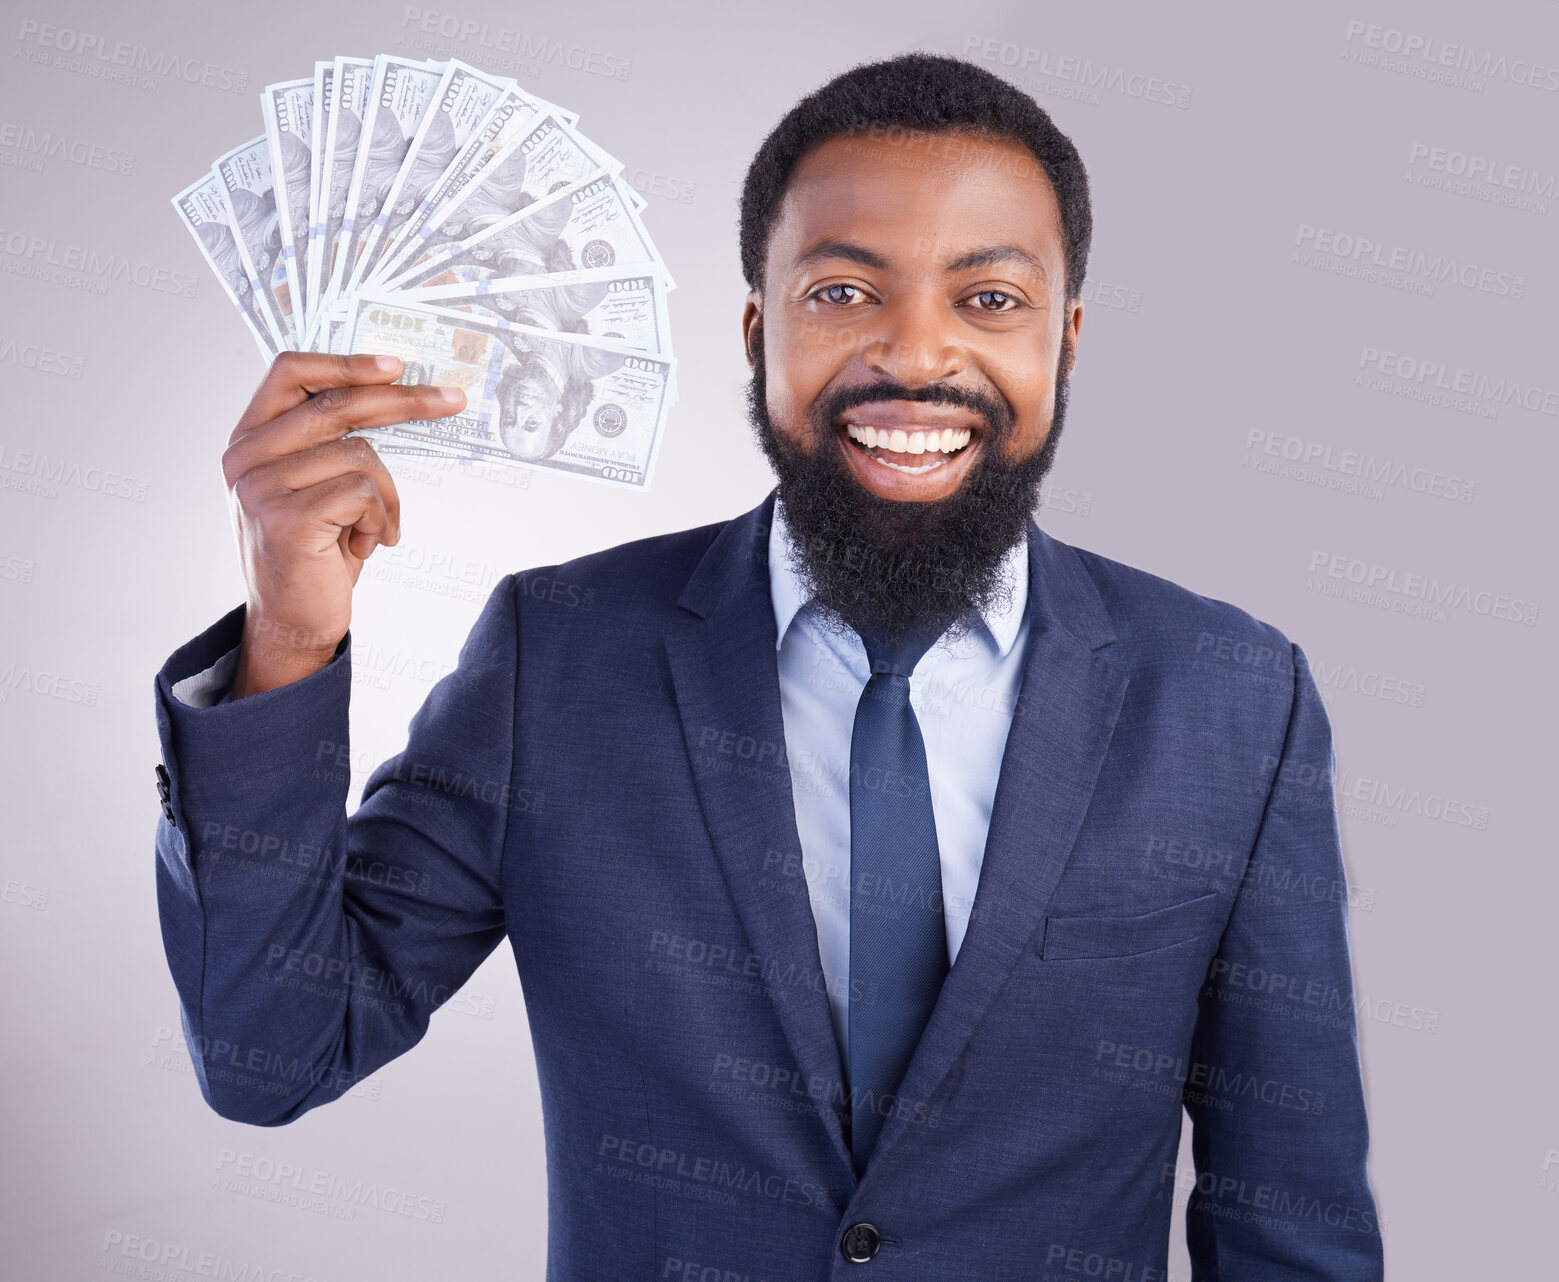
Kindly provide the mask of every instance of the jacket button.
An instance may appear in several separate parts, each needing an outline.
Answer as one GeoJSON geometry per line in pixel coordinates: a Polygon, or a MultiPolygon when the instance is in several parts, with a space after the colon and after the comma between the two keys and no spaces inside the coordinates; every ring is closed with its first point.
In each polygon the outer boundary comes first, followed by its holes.
{"type": "Polygon", "coordinates": [[[170,782],[169,775],[164,764],[159,762],[156,767],[157,786],[160,797],[166,801],[170,794],[170,782]]]}
{"type": "Polygon", "coordinates": [[[841,1243],[842,1251],[847,1260],[854,1263],[868,1263],[877,1253],[881,1244],[881,1235],[878,1229],[870,1223],[860,1222],[851,1226],[846,1230],[841,1243]]]}

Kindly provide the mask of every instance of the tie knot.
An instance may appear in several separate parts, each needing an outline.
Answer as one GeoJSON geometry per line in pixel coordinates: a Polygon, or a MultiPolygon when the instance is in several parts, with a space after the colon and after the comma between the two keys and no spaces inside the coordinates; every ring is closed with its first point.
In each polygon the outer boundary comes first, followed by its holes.
{"type": "Polygon", "coordinates": [[[945,625],[918,625],[899,635],[888,635],[868,627],[857,629],[864,645],[871,675],[900,675],[909,677],[920,660],[946,629],[945,625]]]}

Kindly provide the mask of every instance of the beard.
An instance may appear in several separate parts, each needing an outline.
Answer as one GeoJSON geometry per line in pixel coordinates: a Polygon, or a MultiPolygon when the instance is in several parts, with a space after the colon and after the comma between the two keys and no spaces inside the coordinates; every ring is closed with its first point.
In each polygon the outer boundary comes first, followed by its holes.
{"type": "Polygon", "coordinates": [[[1010,606],[1011,593],[1001,574],[1003,561],[1015,544],[1025,542],[1042,481],[1052,466],[1064,423],[1072,342],[1066,329],[1055,375],[1054,411],[1044,445],[1014,463],[1000,456],[1014,433],[1015,415],[1005,398],[955,386],[929,384],[913,390],[889,378],[823,393],[809,408],[804,426],[813,447],[808,454],[779,432],[768,414],[761,320],[753,332],[754,367],[747,391],[749,417],[759,444],[774,471],[794,547],[792,567],[809,587],[822,626],[837,632],[870,630],[891,637],[929,628],[954,640],[972,630],[992,605],[1010,606]],[[877,399],[957,405],[977,413],[985,425],[981,452],[951,495],[928,502],[890,501],[871,493],[855,477],[834,443],[836,417],[846,410],[877,399]]]}

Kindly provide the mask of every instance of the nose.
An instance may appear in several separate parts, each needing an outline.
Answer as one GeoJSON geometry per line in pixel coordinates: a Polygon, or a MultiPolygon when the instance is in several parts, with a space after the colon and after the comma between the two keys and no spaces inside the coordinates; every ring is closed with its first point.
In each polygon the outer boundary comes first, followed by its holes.
{"type": "Polygon", "coordinates": [[[862,360],[869,369],[912,387],[952,377],[965,369],[966,355],[950,305],[934,291],[907,290],[886,302],[877,310],[875,332],[862,346],[862,360]]]}

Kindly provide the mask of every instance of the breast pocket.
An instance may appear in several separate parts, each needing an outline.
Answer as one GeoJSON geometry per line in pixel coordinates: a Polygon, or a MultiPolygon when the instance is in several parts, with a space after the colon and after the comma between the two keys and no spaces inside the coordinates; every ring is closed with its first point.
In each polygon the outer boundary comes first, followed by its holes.
{"type": "Polygon", "coordinates": [[[1200,897],[1136,916],[1047,916],[1038,940],[1039,955],[1046,960],[1128,957],[1148,953],[1204,938],[1220,920],[1221,896],[1214,892],[1200,897]]]}

